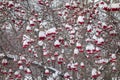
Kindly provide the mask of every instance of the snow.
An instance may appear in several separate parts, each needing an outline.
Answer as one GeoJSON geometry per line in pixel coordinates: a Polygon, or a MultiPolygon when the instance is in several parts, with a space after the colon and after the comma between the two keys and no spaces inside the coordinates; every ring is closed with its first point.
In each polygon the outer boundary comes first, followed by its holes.
{"type": "Polygon", "coordinates": [[[114,30],[110,31],[110,34],[116,34],[116,32],[117,31],[114,30]]]}
{"type": "Polygon", "coordinates": [[[72,26],[68,24],[65,24],[65,28],[68,30],[72,30],[72,26]]]}
{"type": "Polygon", "coordinates": [[[55,80],[51,77],[50,77],[48,78],[46,79],[48,80],[55,80]]]}
{"type": "Polygon", "coordinates": [[[70,44],[74,44],[74,40],[70,40],[70,44]]]}
{"type": "Polygon", "coordinates": [[[75,29],[73,29],[69,32],[72,34],[75,34],[75,29]]]}
{"type": "Polygon", "coordinates": [[[61,72],[54,68],[50,67],[47,68],[56,72],[52,74],[53,79],[54,78],[58,77],[61,73],[61,72]]]}
{"type": "Polygon", "coordinates": [[[101,59],[94,62],[101,64],[102,63],[108,63],[109,61],[109,59],[103,58],[105,59],[101,59]]]}
{"type": "Polygon", "coordinates": [[[63,1],[64,0],[53,0],[52,3],[51,7],[55,8],[61,5],[63,1]]]}
{"type": "Polygon", "coordinates": [[[55,60],[55,56],[54,58],[52,55],[51,60],[55,60]]]}
{"type": "Polygon", "coordinates": [[[26,28],[26,30],[32,30],[30,26],[28,25],[26,28]]]}
{"type": "Polygon", "coordinates": [[[62,48],[61,53],[64,53],[66,51],[63,49],[62,48]]]}
{"type": "Polygon", "coordinates": [[[44,51],[43,54],[44,56],[48,55],[48,51],[44,51]]]}
{"type": "Polygon", "coordinates": [[[20,4],[19,3],[15,3],[15,7],[20,7],[20,4]]]}
{"type": "Polygon", "coordinates": [[[46,33],[44,31],[40,31],[39,33],[39,37],[46,37],[46,33]]]}
{"type": "Polygon", "coordinates": [[[111,58],[113,59],[116,59],[116,54],[111,54],[111,58]]]}
{"type": "Polygon", "coordinates": [[[64,77],[66,77],[70,76],[70,75],[67,71],[64,75],[64,77]]]}
{"type": "Polygon", "coordinates": [[[19,59],[18,64],[22,64],[22,61],[20,60],[19,59]]]}
{"type": "Polygon", "coordinates": [[[86,46],[86,50],[94,50],[95,48],[93,44],[89,44],[86,46]]]}
{"type": "Polygon", "coordinates": [[[47,74],[49,74],[50,73],[48,69],[46,69],[45,72],[47,74]]]}
{"type": "Polygon", "coordinates": [[[70,6],[70,3],[66,3],[65,6],[70,6]]]}
{"type": "Polygon", "coordinates": [[[84,41],[89,42],[93,40],[89,38],[88,38],[84,41]]]}
{"type": "Polygon", "coordinates": [[[8,2],[10,6],[11,4],[14,5],[13,1],[9,1],[10,2],[8,2]]]}
{"type": "Polygon", "coordinates": [[[79,16],[77,20],[77,23],[82,22],[84,22],[84,16],[79,16]]]}
{"type": "Polygon", "coordinates": [[[24,34],[23,37],[23,41],[28,40],[30,40],[30,37],[29,36],[24,34]]]}
{"type": "Polygon", "coordinates": [[[79,51],[76,47],[74,50],[74,54],[78,54],[79,52],[79,51]]]}
{"type": "Polygon", "coordinates": [[[46,31],[46,33],[47,35],[52,34],[56,34],[56,28],[54,27],[49,29],[46,31]]]}
{"type": "MultiPolygon", "coordinates": [[[[94,0],[94,2],[97,2],[101,0],[99,0],[94,0]]],[[[89,2],[93,2],[93,0],[88,0],[89,2]]]]}
{"type": "Polygon", "coordinates": [[[25,76],[24,80],[33,80],[31,76],[32,75],[25,75],[25,76]]]}
{"type": "MultiPolygon", "coordinates": [[[[43,67],[49,70],[53,71],[52,76],[49,76],[49,79],[46,80],[49,80],[57,77],[62,74],[61,73],[59,70],[58,70],[52,67],[48,67],[44,66],[43,67]]],[[[23,70],[24,67],[23,66],[19,66],[19,67],[20,70],[17,71],[16,70],[14,74],[16,75],[20,75],[20,71],[21,70],[23,70]]],[[[15,58],[19,59],[19,56],[16,55],[12,55],[8,53],[8,57],[14,59],[15,58]]],[[[26,75],[25,76],[24,80],[32,80],[31,77],[32,76],[26,75]]],[[[32,61],[32,63],[38,65],[38,66],[42,66],[40,62],[36,61],[32,61]]],[[[59,55],[59,58],[63,58],[62,54],[60,57],[59,55]]],[[[26,60],[30,60],[32,59],[28,59],[26,60]]],[[[21,60],[20,64],[22,62],[21,60]]]]}
{"type": "Polygon", "coordinates": [[[54,45],[60,45],[59,39],[58,41],[57,39],[54,43],[54,45]]]}
{"type": "Polygon", "coordinates": [[[14,74],[17,75],[21,72],[18,70],[17,72],[16,70],[14,74]]]}
{"type": "Polygon", "coordinates": [[[112,70],[116,70],[116,67],[114,66],[113,65],[112,70]]]}
{"type": "Polygon", "coordinates": [[[78,66],[79,65],[77,61],[76,63],[73,64],[76,66],[78,66]]]}
{"type": "Polygon", "coordinates": [[[96,47],[96,51],[99,51],[101,49],[98,47],[96,47]]]}
{"type": "Polygon", "coordinates": [[[10,68],[8,72],[13,72],[12,68],[11,70],[10,68]]]}
{"type": "Polygon", "coordinates": [[[25,60],[27,59],[23,56],[20,56],[20,60],[25,60]]]}
{"type": "Polygon", "coordinates": [[[99,44],[105,41],[104,40],[102,37],[97,39],[98,43],[99,44]]]}
{"type": "Polygon", "coordinates": [[[77,67],[73,64],[71,64],[71,68],[73,69],[77,67]]]}
{"type": "Polygon", "coordinates": [[[62,60],[63,58],[63,54],[61,54],[58,56],[58,60],[62,60]]]}
{"type": "Polygon", "coordinates": [[[87,26],[87,31],[88,31],[92,30],[92,26],[90,25],[87,26]]]}
{"type": "Polygon", "coordinates": [[[120,8],[120,3],[112,3],[107,7],[112,8],[120,8]]]}
{"type": "Polygon", "coordinates": [[[95,40],[99,39],[98,38],[95,34],[92,38],[95,40]]]}
{"type": "Polygon", "coordinates": [[[7,63],[7,59],[2,59],[2,63],[7,63]]]}
{"type": "Polygon", "coordinates": [[[92,74],[92,76],[97,75],[97,71],[94,67],[92,70],[91,76],[92,74]]]}
{"type": "Polygon", "coordinates": [[[74,0],[72,3],[72,6],[77,7],[77,4],[74,0]]]}
{"type": "Polygon", "coordinates": [[[23,42],[23,46],[28,45],[28,42],[30,41],[26,40],[23,42]]]}
{"type": "Polygon", "coordinates": [[[60,40],[63,40],[63,37],[61,36],[60,35],[58,39],[60,40]]]}
{"type": "Polygon", "coordinates": [[[26,69],[27,73],[31,73],[30,69],[28,68],[26,69]]]}
{"type": "Polygon", "coordinates": [[[19,69],[22,70],[25,68],[21,65],[20,67],[19,65],[19,69]]]}
{"type": "Polygon", "coordinates": [[[82,46],[81,43],[77,42],[76,45],[76,47],[81,47],[82,46]]]}
{"type": "Polygon", "coordinates": [[[0,57],[4,57],[6,55],[4,53],[0,53],[0,57]]]}
{"type": "Polygon", "coordinates": [[[104,42],[104,40],[101,36],[100,38],[96,37],[96,36],[95,34],[92,38],[96,41],[97,41],[97,44],[100,44],[104,42]]]}
{"type": "Polygon", "coordinates": [[[41,46],[45,43],[42,41],[38,41],[38,45],[41,46]]]}
{"type": "Polygon", "coordinates": [[[1,9],[5,6],[2,5],[0,5],[0,9],[1,9]]]}
{"type": "Polygon", "coordinates": [[[30,19],[30,24],[34,24],[35,23],[31,20],[30,19]]]}
{"type": "MultiPolygon", "coordinates": [[[[99,4],[99,7],[102,8],[109,6],[104,2],[103,2],[104,4],[99,4]]],[[[100,2],[101,3],[103,1],[100,2]]]]}
{"type": "Polygon", "coordinates": [[[80,66],[84,66],[84,63],[82,62],[81,61],[80,66]]]}
{"type": "Polygon", "coordinates": [[[40,30],[36,28],[33,30],[37,32],[40,30]]]}

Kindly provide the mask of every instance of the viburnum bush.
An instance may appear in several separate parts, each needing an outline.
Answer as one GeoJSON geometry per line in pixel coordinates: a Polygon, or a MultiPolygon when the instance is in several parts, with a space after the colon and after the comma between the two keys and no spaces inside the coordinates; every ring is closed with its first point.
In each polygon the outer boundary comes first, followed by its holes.
{"type": "Polygon", "coordinates": [[[0,79],[3,80],[61,80],[105,80],[120,79],[120,56],[119,58],[120,52],[120,16],[119,12],[120,12],[120,0],[0,0],[0,64],[0,79]]]}

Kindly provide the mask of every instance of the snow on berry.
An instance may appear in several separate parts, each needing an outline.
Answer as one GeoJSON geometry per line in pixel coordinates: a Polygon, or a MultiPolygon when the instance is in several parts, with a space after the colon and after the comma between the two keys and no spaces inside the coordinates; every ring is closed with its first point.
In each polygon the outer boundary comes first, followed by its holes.
{"type": "Polygon", "coordinates": [[[59,40],[57,40],[54,42],[54,46],[57,48],[61,47],[60,46],[60,44],[59,40]]]}
{"type": "Polygon", "coordinates": [[[79,16],[77,20],[77,23],[82,24],[84,24],[84,16],[79,16]]]}
{"type": "Polygon", "coordinates": [[[40,31],[39,34],[39,40],[44,40],[46,37],[46,33],[44,31],[40,31]]]}

